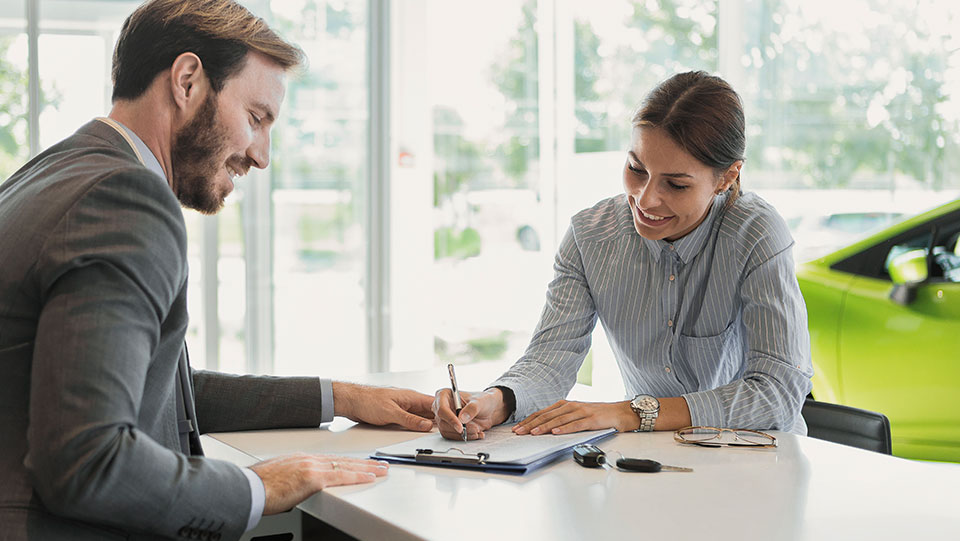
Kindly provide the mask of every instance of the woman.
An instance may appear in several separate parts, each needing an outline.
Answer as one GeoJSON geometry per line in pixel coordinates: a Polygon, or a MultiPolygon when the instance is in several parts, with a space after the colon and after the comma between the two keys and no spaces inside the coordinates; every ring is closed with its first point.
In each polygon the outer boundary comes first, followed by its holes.
{"type": "Polygon", "coordinates": [[[793,271],[792,239],[783,220],[770,205],[752,193],[741,194],[740,175],[745,148],[744,117],[740,98],[725,81],[700,71],[675,75],[654,89],[634,116],[632,142],[623,171],[624,193],[576,214],[560,246],[541,319],[525,355],[483,393],[462,393],[467,401],[458,417],[452,410],[450,390],[439,391],[433,407],[442,434],[456,440],[464,423],[470,438],[482,438],[484,430],[501,422],[524,419],[512,429],[519,434],[565,433],[612,427],[621,430],[672,430],[689,425],[780,430],[806,434],[800,411],[812,374],[804,303],[793,271]],[[605,329],[631,400],[612,403],[564,402],[589,347],[591,334],[598,317],[605,329]]]}

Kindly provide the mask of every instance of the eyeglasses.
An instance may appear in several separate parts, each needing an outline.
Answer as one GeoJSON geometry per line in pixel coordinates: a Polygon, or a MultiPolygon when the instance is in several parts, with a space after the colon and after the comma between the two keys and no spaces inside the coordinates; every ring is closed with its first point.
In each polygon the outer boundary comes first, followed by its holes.
{"type": "Polygon", "coordinates": [[[746,429],[739,429],[719,428],[703,426],[691,426],[679,429],[674,434],[674,438],[678,443],[712,447],[732,446],[743,447],[752,447],[773,448],[777,447],[777,441],[775,437],[762,432],[746,429]]]}

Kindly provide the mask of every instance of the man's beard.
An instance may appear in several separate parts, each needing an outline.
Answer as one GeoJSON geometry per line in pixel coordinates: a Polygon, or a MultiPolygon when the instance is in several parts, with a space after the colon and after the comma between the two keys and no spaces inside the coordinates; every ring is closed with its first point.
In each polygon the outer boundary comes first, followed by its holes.
{"type": "MultiPolygon", "coordinates": [[[[218,188],[216,177],[220,175],[225,164],[218,161],[222,158],[225,145],[223,134],[217,110],[217,97],[212,91],[190,122],[176,133],[171,154],[175,192],[178,199],[184,207],[196,210],[204,214],[214,214],[221,210],[230,188],[218,188]]],[[[249,167],[237,168],[242,173],[249,167]]]]}

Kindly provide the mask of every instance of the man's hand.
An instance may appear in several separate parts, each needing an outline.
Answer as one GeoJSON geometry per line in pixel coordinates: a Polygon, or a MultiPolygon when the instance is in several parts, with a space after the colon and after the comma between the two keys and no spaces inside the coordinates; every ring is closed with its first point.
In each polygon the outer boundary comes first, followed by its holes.
{"type": "Polygon", "coordinates": [[[397,424],[409,430],[418,431],[430,431],[433,426],[431,405],[433,401],[432,397],[412,390],[389,387],[375,387],[342,382],[333,382],[334,405],[335,415],[344,416],[355,421],[376,425],[397,424]]]}
{"type": "Polygon", "coordinates": [[[480,439],[484,437],[483,431],[502,423],[509,417],[512,411],[508,411],[502,392],[499,388],[493,388],[483,392],[475,393],[461,391],[460,394],[463,405],[459,417],[455,414],[452,392],[450,388],[444,388],[437,391],[432,407],[436,422],[442,435],[448,439],[458,440],[462,439],[462,429],[466,426],[468,439],[480,439]]]}
{"type": "Polygon", "coordinates": [[[325,455],[296,454],[272,458],[256,464],[250,467],[262,480],[265,490],[264,516],[287,511],[315,493],[329,487],[373,482],[377,477],[385,476],[388,471],[388,463],[380,461],[325,455]]]}

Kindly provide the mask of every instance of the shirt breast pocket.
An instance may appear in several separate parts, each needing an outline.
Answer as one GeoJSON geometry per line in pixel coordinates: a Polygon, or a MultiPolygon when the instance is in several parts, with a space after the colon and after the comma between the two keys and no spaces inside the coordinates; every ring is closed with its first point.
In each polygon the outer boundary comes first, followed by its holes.
{"type": "Polygon", "coordinates": [[[739,328],[739,319],[736,319],[719,334],[706,336],[690,336],[681,332],[677,344],[679,356],[676,361],[678,368],[683,368],[684,373],[694,381],[695,390],[709,390],[724,385],[742,377],[743,371],[743,356],[739,328]]]}

